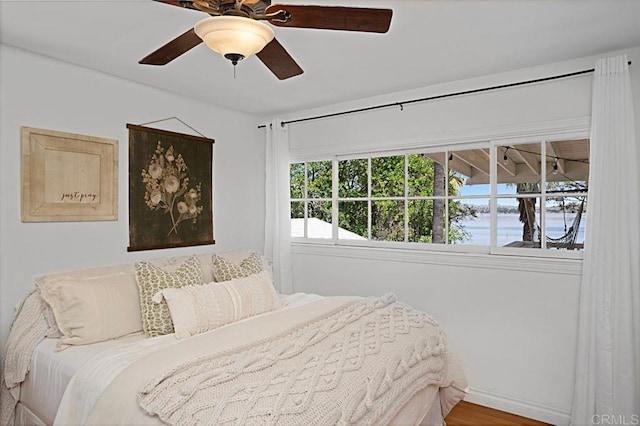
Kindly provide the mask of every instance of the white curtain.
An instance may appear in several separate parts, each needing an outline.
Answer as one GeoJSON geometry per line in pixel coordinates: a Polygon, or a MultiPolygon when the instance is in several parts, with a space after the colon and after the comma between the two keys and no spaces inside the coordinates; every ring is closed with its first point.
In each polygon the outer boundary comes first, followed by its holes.
{"type": "Polygon", "coordinates": [[[576,362],[576,374],[571,423],[577,426],[597,424],[636,424],[640,410],[640,185],[638,145],[635,132],[633,106],[628,61],[626,55],[597,60],[593,82],[589,190],[583,271],[580,300],[578,344],[576,362]],[[619,423],[602,423],[614,419],[619,423]]]}
{"type": "Polygon", "coordinates": [[[291,269],[291,256],[290,237],[291,231],[289,194],[290,190],[289,159],[289,146],[287,129],[281,125],[281,120],[274,120],[266,126],[266,167],[265,202],[266,206],[265,217],[265,242],[264,249],[265,257],[273,261],[274,283],[279,292],[287,294],[293,292],[291,269]]]}

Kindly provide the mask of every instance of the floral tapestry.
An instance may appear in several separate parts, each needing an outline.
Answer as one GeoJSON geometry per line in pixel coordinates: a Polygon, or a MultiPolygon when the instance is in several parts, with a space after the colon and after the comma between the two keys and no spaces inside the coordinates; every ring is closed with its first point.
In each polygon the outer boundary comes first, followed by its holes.
{"type": "Polygon", "coordinates": [[[129,224],[130,244],[127,251],[144,250],[210,244],[214,244],[213,233],[212,188],[212,158],[213,140],[206,138],[128,124],[129,134],[129,224]]]}

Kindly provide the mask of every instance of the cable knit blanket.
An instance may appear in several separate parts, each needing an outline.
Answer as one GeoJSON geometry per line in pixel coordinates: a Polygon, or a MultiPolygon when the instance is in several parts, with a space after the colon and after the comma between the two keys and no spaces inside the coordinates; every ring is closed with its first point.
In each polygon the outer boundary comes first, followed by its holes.
{"type": "Polygon", "coordinates": [[[25,297],[17,308],[16,313],[11,329],[10,335],[5,348],[5,360],[0,376],[0,425],[13,425],[16,405],[20,395],[20,385],[24,381],[29,369],[32,355],[36,346],[43,340],[47,332],[48,327],[45,317],[44,301],[42,299],[39,291],[35,290],[25,297]]]}
{"type": "Polygon", "coordinates": [[[223,425],[277,424],[284,425],[387,424],[415,394],[429,385],[442,383],[447,349],[445,337],[434,320],[426,314],[396,301],[394,296],[390,294],[380,298],[359,299],[348,303],[278,334],[243,346],[182,363],[157,377],[138,391],[139,405],[150,415],[156,415],[165,423],[172,425],[218,424],[223,425]]]}

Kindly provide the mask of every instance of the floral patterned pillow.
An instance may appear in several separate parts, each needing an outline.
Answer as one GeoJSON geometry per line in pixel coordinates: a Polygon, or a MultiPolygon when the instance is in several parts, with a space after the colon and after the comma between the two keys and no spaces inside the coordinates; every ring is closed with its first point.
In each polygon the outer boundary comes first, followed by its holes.
{"type": "Polygon", "coordinates": [[[183,262],[172,274],[148,262],[139,262],[135,263],[136,279],[139,289],[143,329],[147,337],[155,337],[175,332],[169,310],[166,302],[156,303],[152,300],[154,295],[163,289],[172,288],[180,288],[189,285],[199,285],[203,284],[202,272],[200,263],[196,255],[183,262]]]}
{"type": "Polygon", "coordinates": [[[215,254],[212,256],[213,270],[213,275],[216,282],[228,281],[234,279],[247,277],[254,274],[259,273],[263,271],[263,259],[260,254],[253,252],[239,263],[233,261],[215,254]]]}

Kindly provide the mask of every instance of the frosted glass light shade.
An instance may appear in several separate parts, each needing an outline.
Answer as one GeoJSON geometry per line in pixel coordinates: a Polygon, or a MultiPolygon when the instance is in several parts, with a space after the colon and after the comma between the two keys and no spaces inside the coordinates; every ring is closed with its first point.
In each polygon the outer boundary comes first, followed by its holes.
{"type": "Polygon", "coordinates": [[[261,22],[248,18],[236,16],[214,16],[202,20],[196,23],[194,29],[197,35],[206,43],[208,47],[224,56],[228,54],[236,54],[241,55],[245,58],[261,51],[274,37],[274,32],[269,26],[261,22]]]}

